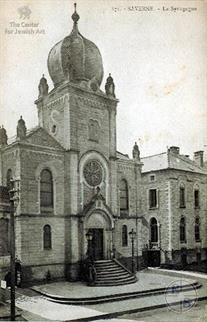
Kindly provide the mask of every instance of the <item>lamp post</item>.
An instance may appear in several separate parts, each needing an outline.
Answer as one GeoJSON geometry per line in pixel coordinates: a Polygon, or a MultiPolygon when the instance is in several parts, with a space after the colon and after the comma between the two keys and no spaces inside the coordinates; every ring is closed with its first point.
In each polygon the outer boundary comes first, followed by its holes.
{"type": "Polygon", "coordinates": [[[88,230],[88,233],[87,231],[86,236],[88,244],[88,251],[87,249],[88,253],[88,256],[90,260],[94,259],[92,257],[92,250],[91,243],[93,238],[93,234],[92,231],[88,230]]]}
{"type": "Polygon", "coordinates": [[[134,250],[134,241],[136,237],[136,233],[133,228],[129,233],[130,239],[131,239],[132,247],[132,273],[135,274],[135,265],[134,250]]]}
{"type": "Polygon", "coordinates": [[[15,180],[11,178],[10,181],[9,198],[10,196],[10,261],[11,281],[11,286],[10,301],[11,299],[10,308],[10,315],[11,321],[15,321],[15,282],[16,278],[15,277],[16,273],[15,268],[15,213],[17,205],[17,203],[19,199],[18,195],[17,195],[19,191],[19,186],[16,190],[16,185],[19,181],[20,180],[15,180]]]}

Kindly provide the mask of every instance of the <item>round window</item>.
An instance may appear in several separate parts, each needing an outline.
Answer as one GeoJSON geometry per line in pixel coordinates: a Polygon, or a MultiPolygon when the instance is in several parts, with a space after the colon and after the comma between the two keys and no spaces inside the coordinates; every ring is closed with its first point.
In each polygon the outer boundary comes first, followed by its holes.
{"type": "Polygon", "coordinates": [[[97,186],[102,182],[103,176],[103,171],[101,166],[99,162],[95,160],[91,160],[87,162],[84,168],[83,173],[84,177],[86,181],[89,185],[95,187],[93,186],[97,186]]]}

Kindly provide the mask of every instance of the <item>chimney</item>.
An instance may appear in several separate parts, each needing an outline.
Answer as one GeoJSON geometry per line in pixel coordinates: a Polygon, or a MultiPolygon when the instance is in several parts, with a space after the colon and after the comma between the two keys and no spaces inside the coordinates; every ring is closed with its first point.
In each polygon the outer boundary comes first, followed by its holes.
{"type": "Polygon", "coordinates": [[[169,151],[173,153],[178,155],[180,152],[180,148],[175,146],[171,146],[169,149],[169,151]]]}
{"type": "Polygon", "coordinates": [[[194,160],[197,165],[201,167],[203,167],[204,163],[204,151],[196,151],[198,152],[194,152],[194,160]]]}

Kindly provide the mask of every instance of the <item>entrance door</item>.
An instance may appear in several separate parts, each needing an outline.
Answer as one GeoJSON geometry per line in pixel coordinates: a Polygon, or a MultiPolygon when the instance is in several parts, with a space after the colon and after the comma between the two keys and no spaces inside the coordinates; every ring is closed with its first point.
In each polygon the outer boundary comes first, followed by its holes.
{"type": "Polygon", "coordinates": [[[93,237],[92,240],[92,253],[94,260],[104,259],[103,258],[103,229],[97,229],[93,228],[95,229],[91,229],[93,237]]]}
{"type": "Polygon", "coordinates": [[[148,253],[148,266],[153,267],[159,267],[160,265],[160,251],[158,250],[149,250],[148,253]]]}
{"type": "Polygon", "coordinates": [[[185,253],[181,253],[181,263],[184,268],[187,264],[187,254],[185,253]]]}

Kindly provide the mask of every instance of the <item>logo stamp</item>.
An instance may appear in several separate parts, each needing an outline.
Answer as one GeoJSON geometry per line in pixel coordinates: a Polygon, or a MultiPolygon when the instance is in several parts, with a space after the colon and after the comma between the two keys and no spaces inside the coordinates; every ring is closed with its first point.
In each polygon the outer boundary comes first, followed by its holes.
{"type": "Polygon", "coordinates": [[[22,6],[17,9],[17,10],[19,14],[19,19],[29,19],[31,14],[32,13],[30,8],[28,7],[30,6],[24,5],[26,6],[22,6]]]}
{"type": "Polygon", "coordinates": [[[179,313],[183,313],[190,310],[196,303],[198,298],[196,288],[193,284],[189,282],[189,280],[182,279],[178,279],[178,280],[171,282],[167,287],[165,293],[165,298],[168,308],[173,311],[179,313]]]}

